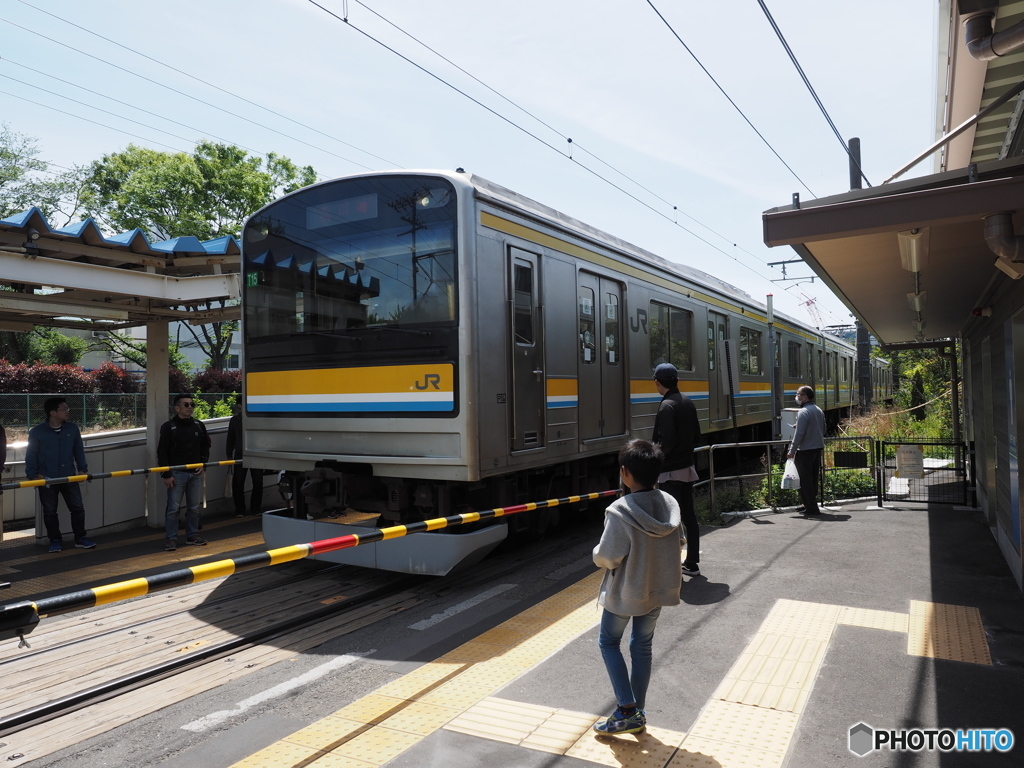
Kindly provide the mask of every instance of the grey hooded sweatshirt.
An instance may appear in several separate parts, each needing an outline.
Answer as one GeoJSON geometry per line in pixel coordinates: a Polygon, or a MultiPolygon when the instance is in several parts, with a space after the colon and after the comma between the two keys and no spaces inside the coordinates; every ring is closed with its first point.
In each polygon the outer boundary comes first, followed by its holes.
{"type": "Polygon", "coordinates": [[[654,490],[632,493],[613,502],[607,509],[603,534],[592,555],[597,567],[606,569],[598,601],[606,610],[621,616],[643,616],[659,606],[677,605],[680,601],[681,573],[680,562],[681,549],[679,532],[680,512],[676,501],[663,491],[654,490]]]}

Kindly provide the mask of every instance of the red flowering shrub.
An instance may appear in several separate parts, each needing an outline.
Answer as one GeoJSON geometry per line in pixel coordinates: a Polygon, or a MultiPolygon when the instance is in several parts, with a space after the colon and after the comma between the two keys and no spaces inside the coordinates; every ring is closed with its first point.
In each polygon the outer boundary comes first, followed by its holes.
{"type": "Polygon", "coordinates": [[[105,362],[92,371],[92,377],[96,391],[100,393],[133,393],[138,391],[138,382],[132,375],[110,362],[105,362]]]}
{"type": "Polygon", "coordinates": [[[189,375],[177,368],[169,367],[168,371],[169,379],[168,381],[169,393],[173,394],[184,393],[191,393],[192,389],[192,384],[189,375]]]}
{"type": "Polygon", "coordinates": [[[241,370],[228,370],[220,371],[209,369],[205,369],[195,375],[193,379],[193,388],[205,393],[221,393],[242,392],[241,370]]]}
{"type": "Polygon", "coordinates": [[[22,363],[16,364],[11,364],[4,360],[0,360],[0,393],[21,393],[29,391],[26,384],[27,378],[27,372],[29,368],[26,364],[22,363]]]}
{"type": "Polygon", "coordinates": [[[93,382],[91,376],[78,366],[68,365],[35,365],[27,368],[24,380],[25,389],[21,391],[37,393],[89,393],[93,391],[93,382]]]}

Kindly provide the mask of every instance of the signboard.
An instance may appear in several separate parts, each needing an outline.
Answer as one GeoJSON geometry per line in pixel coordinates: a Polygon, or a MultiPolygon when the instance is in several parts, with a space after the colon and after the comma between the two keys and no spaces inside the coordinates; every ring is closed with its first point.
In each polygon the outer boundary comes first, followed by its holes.
{"type": "Polygon", "coordinates": [[[921,445],[898,445],[896,456],[896,477],[904,479],[922,479],[924,475],[923,451],[921,445]]]}

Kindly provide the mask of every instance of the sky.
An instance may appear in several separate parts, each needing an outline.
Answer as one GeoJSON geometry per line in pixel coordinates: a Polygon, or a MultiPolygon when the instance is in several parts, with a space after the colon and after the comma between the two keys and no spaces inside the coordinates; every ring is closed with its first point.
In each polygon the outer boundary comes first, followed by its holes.
{"type": "MultiPolygon", "coordinates": [[[[95,160],[133,144],[166,151],[189,151],[197,140],[229,141],[257,153],[281,153],[327,179],[368,170],[464,168],[672,261],[685,263],[732,283],[762,303],[771,292],[777,309],[801,321],[826,326],[853,322],[848,310],[819,280],[776,282],[784,274],[769,263],[797,258],[790,248],[768,249],[762,242],[761,212],[788,203],[795,191],[805,200],[841,193],[850,188],[847,156],[783,49],[757,0],[699,3],[681,0],[521,0],[511,4],[474,0],[316,0],[233,0],[179,0],[164,4],[131,0],[3,0],[0,4],[0,123],[33,138],[54,171],[95,160]],[[735,102],[763,140],[727,100],[735,102]]],[[[842,136],[861,138],[864,174],[875,186],[935,140],[936,0],[764,0],[842,136]]],[[[788,277],[811,276],[803,264],[789,264],[788,277]]],[[[929,160],[907,176],[933,172],[929,160]]]]}

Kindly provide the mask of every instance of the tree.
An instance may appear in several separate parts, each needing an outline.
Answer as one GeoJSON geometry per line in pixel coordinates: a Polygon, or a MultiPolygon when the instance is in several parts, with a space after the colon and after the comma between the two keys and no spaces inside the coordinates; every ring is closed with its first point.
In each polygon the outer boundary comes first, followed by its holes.
{"type": "MultiPolygon", "coordinates": [[[[125,334],[111,332],[96,340],[96,345],[110,352],[118,355],[130,362],[144,369],[147,369],[147,347],[146,342],[125,334]]],[[[181,351],[177,343],[171,343],[168,349],[169,366],[188,372],[191,367],[187,359],[181,351]]]]}
{"type": "Polygon", "coordinates": [[[84,339],[76,336],[67,336],[56,328],[43,328],[37,327],[33,330],[36,353],[36,359],[47,365],[78,365],[81,359],[88,352],[90,344],[84,339]]]}
{"type": "Polygon", "coordinates": [[[264,159],[250,154],[236,146],[201,140],[192,154],[162,152],[131,145],[124,151],[106,155],[91,165],[85,209],[106,226],[118,232],[138,228],[159,240],[189,235],[205,240],[231,235],[239,237],[243,219],[281,194],[308,185],[317,179],[311,166],[298,167],[288,158],[271,153],[264,159]]]}
{"type": "Polygon", "coordinates": [[[23,211],[37,206],[56,228],[64,227],[77,216],[82,206],[84,189],[87,172],[85,168],[77,167],[58,173],[49,171],[49,164],[38,158],[40,151],[34,138],[11,131],[5,123],[0,128],[0,217],[23,211]]]}

